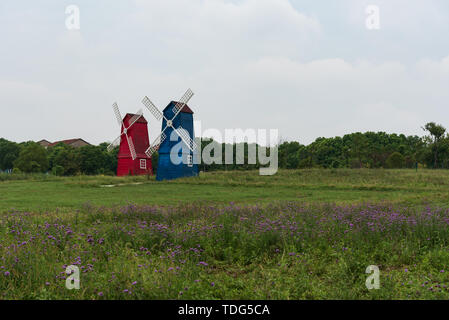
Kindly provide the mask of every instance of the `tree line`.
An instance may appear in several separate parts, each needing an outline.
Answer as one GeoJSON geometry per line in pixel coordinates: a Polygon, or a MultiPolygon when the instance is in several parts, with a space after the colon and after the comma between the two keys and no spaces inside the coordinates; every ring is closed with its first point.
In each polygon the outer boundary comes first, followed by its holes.
{"type": "Polygon", "coordinates": [[[30,142],[16,143],[0,138],[0,170],[5,171],[12,171],[14,173],[50,173],[60,176],[68,176],[82,174],[91,175],[102,174],[111,175],[115,174],[117,167],[117,161],[118,147],[110,152],[107,151],[108,143],[103,143],[97,146],[89,145],[77,148],[61,143],[52,147],[46,148],[35,142],[29,141],[30,142]]]}
{"type": "Polygon", "coordinates": [[[279,167],[288,169],[317,167],[326,168],[416,168],[420,166],[428,168],[434,168],[449,169],[449,136],[442,125],[431,122],[422,127],[426,135],[422,137],[416,136],[406,136],[402,134],[379,132],[351,133],[342,137],[326,138],[318,138],[312,143],[306,146],[296,142],[282,142],[279,147],[279,167]]]}
{"type": "MultiPolygon", "coordinates": [[[[324,138],[318,138],[308,146],[295,141],[284,141],[279,143],[278,150],[279,168],[292,169],[305,168],[414,168],[418,166],[437,169],[449,169],[449,135],[442,125],[431,122],[422,127],[426,135],[422,137],[416,136],[406,136],[402,134],[379,132],[351,133],[342,137],[324,138]]],[[[16,143],[0,138],[0,170],[5,171],[10,170],[14,172],[35,173],[39,172],[65,176],[82,174],[91,175],[99,174],[114,175],[117,169],[117,162],[118,146],[111,152],[107,151],[108,142],[95,146],[91,145],[75,148],[62,143],[46,149],[37,143],[33,142],[16,143]]],[[[239,159],[245,164],[237,164],[237,144],[232,145],[221,143],[223,162],[210,164],[200,163],[200,170],[205,171],[228,170],[248,170],[260,168],[260,163],[248,164],[247,158],[250,145],[244,143],[244,159],[239,159]],[[225,148],[233,148],[234,164],[224,164],[225,148]]],[[[220,143],[212,140],[203,138],[200,145],[202,150],[213,143],[220,149],[220,143]]],[[[153,168],[156,172],[158,156],[156,152],[152,157],[153,168]]]]}

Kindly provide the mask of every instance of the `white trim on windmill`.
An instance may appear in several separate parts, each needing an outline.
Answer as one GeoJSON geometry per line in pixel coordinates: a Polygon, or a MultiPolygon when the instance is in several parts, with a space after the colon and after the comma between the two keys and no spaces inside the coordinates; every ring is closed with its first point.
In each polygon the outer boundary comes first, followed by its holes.
{"type": "Polygon", "coordinates": [[[137,156],[133,142],[132,137],[128,136],[128,132],[133,125],[143,116],[143,112],[141,108],[130,120],[129,123],[130,123],[127,128],[124,123],[117,103],[114,103],[112,106],[114,112],[121,130],[124,129],[119,136],[108,146],[107,150],[110,151],[116,146],[120,144],[123,134],[126,136],[127,141],[132,159],[135,160],[137,156]]]}
{"type": "Polygon", "coordinates": [[[164,115],[151,101],[146,95],[141,102],[144,104],[157,120],[165,119],[166,125],[159,135],[150,146],[145,153],[151,158],[152,154],[158,150],[160,146],[166,138],[165,130],[170,127],[172,128],[188,147],[193,153],[197,146],[197,145],[193,139],[186,132],[181,126],[177,129],[173,126],[173,122],[178,115],[193,96],[194,94],[192,90],[188,89],[179,102],[176,103],[172,110],[175,115],[169,121],[164,115]]]}
{"type": "Polygon", "coordinates": [[[140,159],[140,169],[145,170],[147,169],[146,160],[147,159],[140,159]]]}

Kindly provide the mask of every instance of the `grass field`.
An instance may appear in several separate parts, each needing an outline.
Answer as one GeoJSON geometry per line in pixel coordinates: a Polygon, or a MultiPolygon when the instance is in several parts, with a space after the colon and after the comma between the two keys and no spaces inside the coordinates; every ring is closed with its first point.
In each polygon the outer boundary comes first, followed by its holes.
{"type": "Polygon", "coordinates": [[[203,174],[199,177],[160,183],[146,177],[90,177],[16,176],[0,175],[0,298],[11,299],[444,299],[449,298],[449,171],[414,170],[315,170],[280,171],[276,176],[262,177],[256,172],[220,172],[203,174]],[[81,290],[68,290],[65,286],[65,267],[76,264],[81,270],[81,290]],[[370,265],[378,265],[381,273],[379,290],[366,290],[366,268],[370,265]]]}
{"type": "Polygon", "coordinates": [[[312,170],[281,170],[276,176],[259,176],[257,171],[248,172],[242,171],[203,173],[197,178],[182,179],[168,182],[156,182],[153,177],[134,177],[122,178],[102,176],[88,177],[90,176],[63,178],[51,176],[19,176],[16,181],[5,175],[0,175],[0,210],[14,209],[38,212],[58,209],[63,211],[77,209],[87,202],[93,205],[111,207],[128,203],[170,205],[199,202],[216,204],[233,202],[242,204],[269,203],[276,201],[292,201],[350,203],[387,201],[397,203],[417,205],[428,202],[433,204],[444,205],[449,204],[449,171],[415,170],[353,170],[349,169],[333,170],[310,169],[312,170]]]}

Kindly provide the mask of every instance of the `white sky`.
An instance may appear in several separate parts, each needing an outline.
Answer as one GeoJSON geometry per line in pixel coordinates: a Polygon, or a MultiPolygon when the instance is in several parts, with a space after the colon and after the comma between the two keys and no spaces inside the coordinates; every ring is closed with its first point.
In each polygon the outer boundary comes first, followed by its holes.
{"type": "MultiPolygon", "coordinates": [[[[320,136],[331,137],[357,131],[382,131],[423,135],[421,126],[432,120],[449,127],[449,2],[445,0],[341,0],[337,1],[263,0],[226,1],[222,0],[104,0],[42,1],[2,0],[0,4],[0,136],[15,141],[46,139],[52,141],[79,137],[95,144],[113,139],[120,133],[111,106],[117,100],[123,115],[145,107],[140,102],[146,94],[162,109],[171,100],[176,100],[190,87],[196,93],[189,105],[195,111],[195,120],[202,120],[202,129],[215,128],[223,131],[227,128],[279,129],[282,138],[308,144],[320,136]],[[80,31],[69,31],[66,27],[66,6],[76,4],[80,10],[80,31]],[[370,3],[380,8],[380,30],[368,30],[365,25],[366,16],[365,9],[370,3]]],[[[150,124],[150,141],[160,132],[160,125],[145,108],[143,113],[150,124]]]]}

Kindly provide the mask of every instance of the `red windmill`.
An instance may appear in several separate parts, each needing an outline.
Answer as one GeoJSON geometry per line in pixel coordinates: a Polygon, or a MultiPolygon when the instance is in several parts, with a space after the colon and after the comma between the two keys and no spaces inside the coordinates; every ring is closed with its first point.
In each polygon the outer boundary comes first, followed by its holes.
{"type": "Polygon", "coordinates": [[[117,103],[113,103],[113,109],[120,127],[121,127],[121,134],[109,145],[108,150],[111,151],[114,147],[120,143],[118,157],[117,176],[134,175],[152,174],[152,167],[151,158],[144,152],[149,148],[148,124],[143,115],[142,109],[135,114],[127,114],[123,119],[118,107],[117,103]]]}

